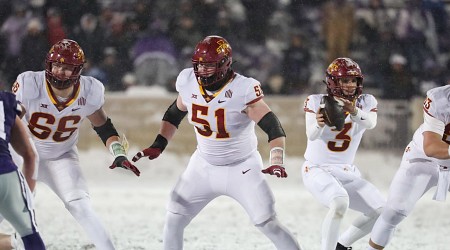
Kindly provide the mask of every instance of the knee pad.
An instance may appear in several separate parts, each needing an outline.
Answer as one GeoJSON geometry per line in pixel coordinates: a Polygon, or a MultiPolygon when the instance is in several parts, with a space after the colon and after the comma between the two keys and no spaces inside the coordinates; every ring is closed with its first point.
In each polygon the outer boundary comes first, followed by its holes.
{"type": "Polygon", "coordinates": [[[389,207],[385,207],[381,216],[386,223],[393,225],[398,225],[402,220],[406,218],[406,216],[407,216],[405,212],[401,210],[396,210],[389,207]]]}
{"type": "Polygon", "coordinates": [[[383,210],[383,207],[382,207],[375,209],[368,213],[365,213],[364,215],[370,218],[375,218],[375,219],[379,217],[381,214],[383,210]]]}
{"type": "Polygon", "coordinates": [[[260,228],[264,227],[268,225],[270,225],[271,222],[277,219],[275,218],[277,217],[270,217],[270,218],[263,222],[258,224],[255,224],[256,227],[260,227],[260,228]]]}
{"type": "Polygon", "coordinates": [[[66,208],[70,213],[76,217],[78,215],[83,215],[85,210],[91,210],[90,199],[86,197],[82,197],[78,199],[73,199],[64,203],[64,204],[66,208]]]}
{"type": "Polygon", "coordinates": [[[192,219],[192,217],[188,215],[179,214],[168,211],[166,214],[166,218],[165,225],[168,229],[176,229],[183,228],[183,229],[189,224],[192,219]]]}
{"type": "Polygon", "coordinates": [[[333,211],[334,213],[334,217],[338,217],[342,218],[346,213],[347,210],[349,206],[349,198],[347,197],[338,197],[334,199],[333,199],[330,205],[330,211],[333,211]]]}

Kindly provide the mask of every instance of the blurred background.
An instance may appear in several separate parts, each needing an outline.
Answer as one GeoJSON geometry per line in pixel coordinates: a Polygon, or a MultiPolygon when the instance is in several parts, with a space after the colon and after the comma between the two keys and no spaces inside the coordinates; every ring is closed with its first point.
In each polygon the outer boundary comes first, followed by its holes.
{"type": "MultiPolygon", "coordinates": [[[[292,101],[279,112],[297,110],[306,96],[313,93],[325,93],[324,72],[327,66],[334,58],[345,56],[353,58],[361,66],[364,76],[364,92],[374,94],[380,102],[380,120],[377,133],[372,133],[363,143],[363,147],[382,148],[403,148],[421,120],[421,103],[428,89],[450,83],[450,0],[217,0],[0,0],[0,89],[9,89],[20,72],[43,70],[45,56],[51,45],[63,38],[75,39],[84,49],[87,61],[82,74],[94,76],[105,84],[108,98],[127,93],[135,89],[150,88],[171,100],[176,77],[181,69],[192,66],[190,59],[196,43],[204,37],[213,34],[225,37],[233,48],[234,69],[241,74],[255,78],[260,81],[267,97],[292,101]]],[[[124,105],[134,96],[117,103],[124,105]]],[[[124,113],[118,106],[117,114],[124,113]]]]}

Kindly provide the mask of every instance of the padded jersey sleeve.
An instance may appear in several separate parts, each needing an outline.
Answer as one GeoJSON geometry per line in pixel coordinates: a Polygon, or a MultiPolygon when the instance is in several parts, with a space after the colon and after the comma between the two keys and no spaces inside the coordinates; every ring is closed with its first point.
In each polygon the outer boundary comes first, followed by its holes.
{"type": "Polygon", "coordinates": [[[89,82],[87,83],[89,87],[88,92],[87,104],[94,107],[93,108],[94,112],[99,109],[104,105],[105,101],[105,93],[104,95],[105,90],[104,85],[98,80],[92,77],[86,77],[85,79],[89,82]]]}
{"type": "Polygon", "coordinates": [[[256,80],[252,78],[246,78],[247,82],[249,83],[246,89],[244,99],[246,105],[249,105],[256,102],[264,97],[264,96],[260,83],[256,80]]]}
{"type": "Polygon", "coordinates": [[[320,104],[321,95],[310,95],[305,99],[303,109],[305,113],[305,120],[306,134],[308,139],[313,141],[314,140],[318,139],[322,134],[324,129],[324,127],[320,127],[317,123],[316,117],[316,113],[319,108],[320,104]]]}
{"type": "Polygon", "coordinates": [[[445,123],[440,110],[447,105],[447,100],[443,98],[442,99],[443,95],[434,89],[427,91],[427,96],[424,102],[423,107],[424,125],[423,127],[424,131],[429,131],[437,133],[443,135],[445,128],[445,123]]]}
{"type": "Polygon", "coordinates": [[[304,102],[304,106],[303,108],[304,112],[313,113],[315,114],[318,110],[320,105],[321,95],[311,95],[307,97],[304,102]]]}
{"type": "MultiPolygon", "coordinates": [[[[378,102],[374,96],[369,94],[364,94],[362,97],[364,104],[362,107],[359,107],[362,111],[369,112],[377,112],[378,110],[378,102]]],[[[358,104],[356,105],[358,106],[358,104]]]]}
{"type": "Polygon", "coordinates": [[[23,103],[29,100],[37,98],[39,95],[39,90],[36,81],[40,77],[36,76],[39,73],[31,72],[24,72],[20,74],[19,74],[15,82],[12,87],[12,92],[16,95],[16,99],[19,103],[23,103]]]}

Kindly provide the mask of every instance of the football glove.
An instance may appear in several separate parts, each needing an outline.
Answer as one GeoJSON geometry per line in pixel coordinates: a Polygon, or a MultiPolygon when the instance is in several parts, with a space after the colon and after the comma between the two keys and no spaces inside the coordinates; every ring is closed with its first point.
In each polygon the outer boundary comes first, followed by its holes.
{"type": "Polygon", "coordinates": [[[167,139],[161,135],[159,134],[158,134],[153,144],[149,147],[139,152],[133,157],[132,161],[135,162],[139,160],[139,159],[143,157],[147,157],[151,160],[152,160],[158,157],[163,152],[166,147],[168,143],[167,139]]]}
{"type": "Polygon", "coordinates": [[[140,176],[140,172],[138,168],[133,165],[125,156],[119,156],[117,157],[116,157],[113,163],[109,168],[112,169],[118,167],[132,171],[136,176],[140,176]]]}
{"type": "Polygon", "coordinates": [[[345,113],[343,107],[344,106],[337,101],[336,101],[334,97],[326,95],[322,97],[319,112],[324,115],[323,116],[325,124],[330,127],[334,127],[339,131],[343,129],[345,122],[345,113]]]}
{"type": "Polygon", "coordinates": [[[127,141],[125,136],[123,136],[122,143],[121,143],[117,141],[111,143],[109,147],[111,153],[115,158],[113,164],[108,168],[113,169],[117,167],[118,167],[132,171],[135,175],[140,176],[140,172],[137,167],[134,166],[126,157],[128,145],[128,141],[127,141]]]}
{"type": "Polygon", "coordinates": [[[286,170],[285,172],[285,168],[279,165],[273,165],[267,168],[262,170],[262,173],[267,174],[274,175],[278,177],[279,178],[286,178],[288,176],[286,170]]]}
{"type": "Polygon", "coordinates": [[[284,167],[283,168],[284,160],[284,148],[280,147],[275,147],[270,150],[270,155],[269,157],[271,166],[267,168],[262,170],[262,173],[267,174],[274,175],[278,177],[279,178],[286,178],[287,174],[284,167]]]}

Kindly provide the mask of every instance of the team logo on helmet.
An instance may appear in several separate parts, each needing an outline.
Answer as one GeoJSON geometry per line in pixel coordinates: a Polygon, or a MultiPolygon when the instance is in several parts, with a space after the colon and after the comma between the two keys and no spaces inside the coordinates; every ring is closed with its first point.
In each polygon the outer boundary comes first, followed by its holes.
{"type": "Polygon", "coordinates": [[[220,44],[219,45],[216,50],[216,51],[218,54],[223,53],[226,55],[228,55],[228,52],[231,46],[225,41],[224,40],[220,40],[216,42],[218,43],[216,44],[220,44]]]}
{"type": "Polygon", "coordinates": [[[338,64],[333,62],[334,63],[330,64],[327,70],[329,74],[333,74],[331,73],[338,71],[339,67],[338,64]]]}

